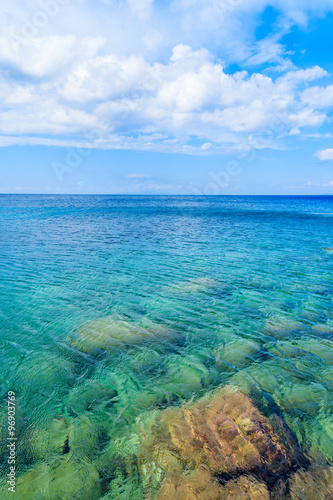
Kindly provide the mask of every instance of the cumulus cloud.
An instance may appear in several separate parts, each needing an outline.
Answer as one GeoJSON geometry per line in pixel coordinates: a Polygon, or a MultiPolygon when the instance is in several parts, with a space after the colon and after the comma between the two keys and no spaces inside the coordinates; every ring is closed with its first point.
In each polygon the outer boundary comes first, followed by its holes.
{"type": "Polygon", "coordinates": [[[9,30],[0,37],[0,67],[2,71],[7,70],[11,78],[30,77],[40,79],[55,76],[68,70],[71,64],[75,64],[78,60],[91,57],[95,55],[104,42],[103,38],[98,36],[94,37],[86,37],[78,38],[73,35],[55,36],[44,36],[29,38],[15,38],[11,32],[9,30]]]}
{"type": "Polygon", "coordinates": [[[333,160],[333,149],[325,149],[327,150],[322,150],[317,152],[316,155],[320,160],[325,161],[329,160],[333,160]]]}
{"type": "Polygon", "coordinates": [[[326,87],[319,87],[317,86],[307,89],[302,93],[301,98],[304,103],[315,108],[320,109],[331,107],[333,106],[333,85],[329,85],[326,87]]]}
{"type": "MultiPolygon", "coordinates": [[[[0,94],[2,105],[0,120],[1,144],[24,141],[36,144],[54,143],[85,144],[88,137],[89,147],[122,148],[207,154],[221,150],[275,147],[278,140],[292,134],[300,134],[306,129],[316,129],[329,120],[329,109],[333,104],[333,85],[318,87],[317,80],[329,76],[326,70],[318,66],[301,69],[295,68],[280,41],[281,36],[294,23],[305,23],[310,12],[320,13],[333,6],[327,1],[276,1],[282,17],[278,32],[258,42],[252,39],[256,16],[270,4],[265,0],[243,0],[238,3],[226,1],[181,0],[163,9],[151,0],[101,1],[94,2],[74,0],[59,7],[59,14],[52,17],[29,36],[22,35],[26,21],[19,22],[14,7],[20,4],[23,10],[25,4],[16,0],[0,18],[3,28],[0,40],[0,94]],[[244,71],[228,72],[228,63],[243,61],[244,71]],[[63,15],[76,13],[75,28],[63,15]],[[265,72],[260,66],[266,62],[278,71],[265,72]],[[216,56],[217,46],[223,59],[216,56]]],[[[42,4],[36,2],[35,7],[26,14],[30,22],[42,4]]]]}
{"type": "Polygon", "coordinates": [[[114,55],[109,55],[89,59],[75,66],[68,76],[59,94],[64,97],[69,101],[79,102],[111,99],[128,93],[138,86],[144,79],[147,69],[143,57],[137,56],[133,56],[121,60],[114,55]]]}

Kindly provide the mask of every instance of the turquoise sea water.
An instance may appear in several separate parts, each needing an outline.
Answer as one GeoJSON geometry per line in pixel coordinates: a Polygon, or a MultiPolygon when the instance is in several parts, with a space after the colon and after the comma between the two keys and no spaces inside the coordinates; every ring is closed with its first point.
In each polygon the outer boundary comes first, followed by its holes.
{"type": "MultiPolygon", "coordinates": [[[[49,498],[86,498],[82,492],[89,491],[87,498],[135,498],[141,498],[141,474],[120,471],[105,473],[108,461],[118,443],[127,436],[131,453],[135,454],[133,426],[142,415],[195,399],[221,385],[235,385],[251,396],[265,413],[277,412],[289,426],[306,452],[318,451],[333,466],[333,197],[267,197],[23,196],[0,195],[1,260],[0,265],[0,352],[2,446],[6,442],[6,399],[8,391],[14,391],[17,399],[17,431],[20,444],[17,455],[17,477],[39,470],[34,488],[24,493],[25,498],[48,498],[43,489],[50,476],[40,465],[56,470],[59,464],[59,447],[63,454],[73,453],[70,471],[59,470],[59,478],[69,476],[84,462],[85,470],[75,476],[80,485],[72,491],[69,479],[62,482],[63,496],[49,498]],[[101,329],[109,321],[124,321],[152,333],[152,337],[133,345],[118,345],[106,350],[100,345],[82,345],[74,342],[85,328],[101,329]],[[98,477],[100,486],[90,486],[98,477]]],[[[2,474],[7,474],[7,451],[1,446],[2,474]]]]}

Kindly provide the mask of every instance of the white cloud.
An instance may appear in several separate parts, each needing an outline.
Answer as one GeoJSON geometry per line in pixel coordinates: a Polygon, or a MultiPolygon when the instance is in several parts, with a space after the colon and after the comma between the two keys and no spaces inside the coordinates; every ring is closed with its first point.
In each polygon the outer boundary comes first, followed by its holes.
{"type": "Polygon", "coordinates": [[[319,188],[332,187],[333,185],[333,181],[330,181],[322,183],[316,183],[312,181],[309,181],[300,185],[285,186],[284,189],[286,189],[291,190],[289,189],[296,190],[304,190],[304,188],[309,189],[315,188],[319,188]]]}
{"type": "Polygon", "coordinates": [[[144,59],[138,56],[133,56],[122,60],[114,55],[95,57],[75,66],[68,76],[60,94],[69,101],[82,102],[92,100],[103,100],[118,97],[131,91],[141,83],[145,76],[146,72],[146,65],[144,59]]]}
{"type": "Polygon", "coordinates": [[[282,80],[293,83],[311,82],[322,78],[329,75],[327,71],[322,68],[318,66],[313,66],[315,67],[308,68],[304,70],[297,70],[291,71],[287,73],[283,76],[282,80]]]}
{"type": "Polygon", "coordinates": [[[133,179],[138,179],[149,178],[151,177],[145,174],[137,173],[131,173],[133,174],[128,174],[127,173],[126,178],[133,179]]]}
{"type": "MultiPolygon", "coordinates": [[[[11,107],[0,114],[0,132],[10,134],[20,133],[49,134],[87,134],[90,128],[97,128],[103,131],[104,137],[112,134],[119,137],[117,143],[138,145],[138,141],[128,141],[127,134],[137,134],[147,138],[140,142],[142,148],[163,150],[171,138],[176,138],[183,149],[192,136],[202,140],[197,149],[204,152],[202,145],[209,142],[216,148],[236,143],[247,134],[260,133],[269,130],[270,136],[279,135],[308,126],[317,127],[326,120],[326,115],[309,106],[301,106],[298,98],[298,88],[306,81],[325,76],[325,71],[318,67],[303,71],[288,72],[285,76],[276,80],[258,73],[250,75],[245,71],[229,75],[224,72],[223,67],[205,48],[194,52],[188,45],[180,44],[173,49],[169,62],[150,64],[139,56],[121,58],[112,54],[91,57],[84,61],[74,56],[69,73],[65,71],[40,82],[18,83],[11,87],[4,85],[0,88],[4,101],[11,107]]],[[[114,147],[114,138],[111,143],[105,140],[104,146],[114,147]]]]}
{"type": "Polygon", "coordinates": [[[278,31],[257,43],[253,35],[258,14],[269,5],[267,0],[241,0],[237,2],[186,0],[174,2],[171,9],[150,0],[104,1],[73,0],[59,10],[44,27],[38,28],[31,37],[21,37],[27,19],[31,21],[42,4],[30,2],[29,9],[26,2],[14,0],[0,16],[0,24],[3,28],[0,40],[0,131],[3,135],[1,144],[11,141],[78,143],[84,144],[87,137],[96,135],[88,147],[123,148],[163,151],[177,151],[202,154],[222,150],[276,147],[278,139],[292,135],[314,132],[329,119],[329,107],[333,107],[333,85],[318,87],[311,83],[328,75],[325,69],[318,66],[302,69],[295,68],[279,39],[295,23],[305,23],[309,14],[333,7],[332,1],[278,0],[274,6],[282,12],[278,31]],[[241,62],[252,72],[240,71],[229,75],[226,67],[228,62],[241,62]],[[280,72],[266,74],[255,68],[266,63],[280,72]]]}
{"type": "Polygon", "coordinates": [[[16,71],[27,77],[42,78],[55,76],[68,70],[70,64],[78,60],[94,56],[105,41],[100,37],[88,37],[78,38],[72,35],[56,36],[45,36],[30,38],[26,38],[14,39],[12,32],[4,33],[0,38],[0,66],[7,68],[10,71],[16,71]]]}
{"type": "Polygon", "coordinates": [[[175,184],[157,184],[153,182],[146,182],[142,183],[138,183],[133,186],[132,190],[136,192],[147,192],[147,191],[164,193],[177,192],[178,192],[184,188],[184,186],[183,185],[175,184]]]}
{"type": "Polygon", "coordinates": [[[317,151],[316,156],[321,160],[325,161],[329,160],[333,160],[333,149],[327,149],[325,150],[317,151]]]}
{"type": "Polygon", "coordinates": [[[326,87],[314,87],[307,89],[301,94],[301,98],[304,103],[310,106],[315,107],[319,109],[326,108],[333,106],[333,85],[329,85],[326,87]]]}
{"type": "Polygon", "coordinates": [[[151,13],[153,0],[127,0],[131,11],[133,15],[138,17],[139,20],[146,20],[149,16],[151,13]]]}
{"type": "Polygon", "coordinates": [[[322,125],[327,119],[326,115],[313,110],[309,108],[300,110],[298,113],[292,113],[289,117],[291,123],[294,127],[298,127],[312,126],[314,127],[322,125]]]}

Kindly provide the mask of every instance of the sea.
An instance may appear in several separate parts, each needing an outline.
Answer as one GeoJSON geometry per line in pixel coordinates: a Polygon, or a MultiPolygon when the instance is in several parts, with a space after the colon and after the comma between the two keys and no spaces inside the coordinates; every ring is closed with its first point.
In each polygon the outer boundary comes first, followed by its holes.
{"type": "Polygon", "coordinates": [[[247,394],[267,416],[279,414],[305,452],[333,464],[333,196],[186,196],[0,195],[0,358],[1,484],[5,491],[8,472],[8,394],[15,396],[15,477],[18,499],[61,498],[142,498],[143,471],[134,465],[140,438],[133,430],[139,421],[168,408],[194,402],[220,387],[233,386],[247,394]],[[134,457],[129,468],[113,458],[121,455],[134,457]],[[118,341],[110,344],[104,335],[115,327],[118,341]],[[57,494],[50,493],[52,484],[57,484],[57,494]],[[135,341],[135,332],[142,332],[135,341]]]}

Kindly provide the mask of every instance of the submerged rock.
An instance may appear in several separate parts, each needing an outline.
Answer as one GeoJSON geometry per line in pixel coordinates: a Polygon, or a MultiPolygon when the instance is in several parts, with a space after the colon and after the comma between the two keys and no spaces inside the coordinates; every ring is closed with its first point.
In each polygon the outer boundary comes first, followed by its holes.
{"type": "Polygon", "coordinates": [[[331,408],[326,412],[321,411],[318,416],[303,424],[303,419],[302,420],[304,436],[307,442],[307,445],[317,449],[321,452],[329,463],[333,464],[333,421],[331,408]]]}
{"type": "Polygon", "coordinates": [[[329,323],[319,324],[315,324],[312,328],[313,331],[324,336],[332,336],[333,332],[333,326],[331,322],[329,323]]]}
{"type": "Polygon", "coordinates": [[[327,391],[321,384],[315,383],[305,383],[303,384],[291,384],[288,386],[284,387],[282,391],[278,391],[274,394],[275,398],[279,405],[284,411],[288,411],[289,413],[300,412],[306,413],[311,416],[316,416],[322,407],[324,409],[327,398],[327,391]]]}
{"type": "Polygon", "coordinates": [[[64,418],[54,418],[45,428],[37,427],[34,429],[30,438],[31,454],[34,461],[44,460],[54,455],[60,455],[64,453],[64,447],[70,431],[71,423],[64,418]]]}
{"type": "Polygon", "coordinates": [[[187,355],[189,356],[170,356],[170,361],[168,364],[168,372],[162,381],[163,387],[169,394],[177,394],[182,398],[189,398],[192,393],[197,393],[209,380],[209,371],[200,361],[193,356],[187,355]]]}
{"type": "Polygon", "coordinates": [[[223,493],[222,498],[229,500],[270,500],[270,494],[267,485],[259,481],[252,477],[241,476],[238,480],[229,481],[223,489],[223,493]]]}
{"type": "Polygon", "coordinates": [[[277,421],[279,433],[275,431],[271,423],[254,405],[248,396],[230,387],[218,390],[195,403],[167,409],[163,411],[157,421],[150,429],[139,448],[139,464],[144,480],[145,485],[152,495],[156,488],[161,496],[156,498],[190,499],[241,498],[248,499],[267,498],[267,485],[272,485],[298,466],[299,452],[296,444],[281,423],[277,421]],[[238,497],[237,489],[244,490],[238,497]]]}
{"type": "Polygon", "coordinates": [[[168,479],[155,496],[148,495],[147,499],[170,500],[222,500],[271,500],[267,486],[263,483],[253,478],[243,476],[236,480],[231,480],[224,486],[219,484],[218,480],[214,479],[206,469],[201,467],[189,477],[184,476],[176,482],[168,479]]]}
{"type": "Polygon", "coordinates": [[[255,356],[259,353],[261,349],[260,345],[250,340],[243,338],[235,338],[226,343],[225,345],[214,350],[214,354],[216,359],[216,366],[224,368],[225,365],[233,367],[241,368],[245,366],[251,362],[255,356]]]}
{"type": "Polygon", "coordinates": [[[82,416],[84,417],[74,419],[68,437],[68,447],[74,457],[79,460],[92,460],[97,455],[98,455],[103,448],[107,444],[108,440],[107,432],[105,427],[87,416],[82,416]]]}
{"type": "Polygon", "coordinates": [[[30,500],[52,499],[71,500],[75,499],[86,500],[97,500],[102,496],[102,492],[98,472],[92,464],[76,461],[69,459],[63,459],[58,462],[54,462],[50,467],[47,463],[41,463],[32,468],[17,479],[16,490],[14,494],[5,490],[5,485],[1,485],[1,498],[4,499],[16,498],[30,500]]]}
{"type": "Polygon", "coordinates": [[[292,318],[287,316],[275,316],[270,318],[265,322],[264,333],[268,334],[276,338],[284,338],[293,333],[296,332],[300,333],[306,329],[304,324],[298,321],[296,321],[292,318]]]}
{"type": "Polygon", "coordinates": [[[130,346],[137,345],[143,342],[170,341],[176,334],[165,327],[164,327],[145,318],[140,326],[132,323],[118,316],[110,315],[87,323],[67,337],[67,341],[74,347],[86,353],[93,354],[97,354],[102,351],[108,351],[121,348],[125,346],[130,346]]]}
{"type": "Polygon", "coordinates": [[[35,402],[37,395],[43,397],[45,403],[45,394],[52,392],[56,386],[58,394],[66,393],[67,389],[73,382],[75,378],[74,373],[74,364],[69,360],[51,352],[37,352],[29,353],[19,365],[16,371],[15,378],[15,387],[25,391],[30,390],[33,396],[35,402]]]}
{"type": "Polygon", "coordinates": [[[325,364],[332,366],[333,360],[333,344],[331,340],[317,339],[308,338],[306,339],[297,341],[297,346],[301,349],[306,352],[311,353],[321,360],[325,364]]]}
{"type": "Polygon", "coordinates": [[[195,278],[188,280],[179,282],[175,284],[171,287],[174,292],[183,293],[192,293],[205,292],[224,286],[220,283],[214,279],[209,277],[202,277],[200,278],[195,278]]]}
{"type": "Polygon", "coordinates": [[[235,381],[237,386],[241,389],[243,385],[253,391],[253,385],[258,386],[263,391],[269,394],[273,394],[280,387],[283,382],[283,377],[279,368],[279,367],[270,362],[266,362],[261,364],[253,363],[241,371],[238,372],[234,377],[229,380],[230,385],[235,381]]]}
{"type": "Polygon", "coordinates": [[[57,460],[61,459],[66,455],[72,456],[74,460],[82,460],[93,459],[106,445],[108,441],[107,430],[96,418],[90,418],[86,415],[75,418],[57,418],[48,423],[47,427],[37,427],[32,433],[29,440],[29,452],[34,462],[46,460],[57,460]]]}
{"type": "Polygon", "coordinates": [[[317,467],[313,466],[306,470],[301,470],[296,473],[290,478],[289,484],[290,500],[333,500],[333,468],[325,467],[317,467]]]}
{"type": "Polygon", "coordinates": [[[75,417],[82,415],[86,412],[101,411],[105,407],[111,407],[118,394],[114,387],[111,386],[108,380],[88,380],[72,389],[67,400],[66,406],[68,414],[75,417]]]}

